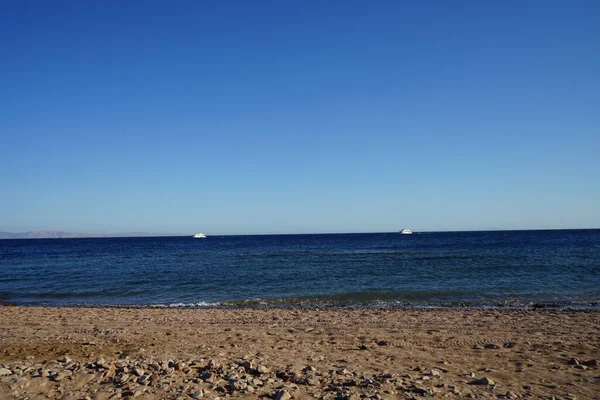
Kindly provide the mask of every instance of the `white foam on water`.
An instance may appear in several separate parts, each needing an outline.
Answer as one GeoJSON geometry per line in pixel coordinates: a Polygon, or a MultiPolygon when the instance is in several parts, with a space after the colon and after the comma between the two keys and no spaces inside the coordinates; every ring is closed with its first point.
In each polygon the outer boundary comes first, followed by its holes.
{"type": "Polygon", "coordinates": [[[202,307],[213,307],[218,306],[221,304],[217,302],[214,302],[214,303],[201,301],[202,302],[197,302],[185,303],[181,302],[179,303],[159,304],[155,304],[149,305],[149,307],[158,308],[179,308],[202,307]]]}

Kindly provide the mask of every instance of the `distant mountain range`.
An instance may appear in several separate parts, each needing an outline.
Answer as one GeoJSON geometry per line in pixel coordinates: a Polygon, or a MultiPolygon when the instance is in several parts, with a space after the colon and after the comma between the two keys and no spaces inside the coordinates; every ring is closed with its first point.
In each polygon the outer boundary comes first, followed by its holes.
{"type": "Polygon", "coordinates": [[[0,232],[0,239],[31,239],[38,238],[42,239],[53,238],[93,238],[106,237],[110,238],[121,237],[146,237],[169,236],[176,236],[172,234],[143,232],[131,232],[110,234],[98,233],[78,233],[58,231],[31,231],[27,232],[19,233],[0,232]]]}

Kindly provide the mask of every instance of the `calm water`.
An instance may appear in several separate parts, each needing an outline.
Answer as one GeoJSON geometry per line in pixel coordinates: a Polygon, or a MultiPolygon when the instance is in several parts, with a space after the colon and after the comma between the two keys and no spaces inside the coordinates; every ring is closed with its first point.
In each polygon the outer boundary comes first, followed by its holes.
{"type": "Polygon", "coordinates": [[[600,230],[567,230],[563,231],[512,231],[397,234],[272,235],[262,236],[210,236],[206,239],[193,239],[189,237],[68,239],[0,240],[0,302],[22,304],[67,305],[171,305],[207,306],[417,306],[440,305],[511,306],[546,305],[599,307],[600,301],[600,230]]]}

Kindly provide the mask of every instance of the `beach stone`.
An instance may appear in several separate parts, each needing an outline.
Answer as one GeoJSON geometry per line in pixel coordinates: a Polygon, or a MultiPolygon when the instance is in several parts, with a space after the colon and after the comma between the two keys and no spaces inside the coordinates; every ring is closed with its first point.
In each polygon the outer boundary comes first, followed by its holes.
{"type": "Polygon", "coordinates": [[[159,375],[155,373],[150,376],[150,380],[155,381],[153,382],[158,382],[160,379],[160,375],[159,375]]]}
{"type": "Polygon", "coordinates": [[[423,387],[419,387],[415,386],[410,389],[410,391],[424,397],[428,397],[431,395],[429,390],[428,389],[423,387]]]}
{"type": "Polygon", "coordinates": [[[239,380],[233,380],[229,382],[229,385],[230,389],[235,390],[241,390],[246,389],[248,385],[247,384],[245,381],[239,380]]]}
{"type": "Polygon", "coordinates": [[[474,385],[484,385],[493,386],[497,384],[493,381],[493,380],[486,377],[483,377],[483,378],[471,381],[469,384],[474,385]]]}
{"type": "Polygon", "coordinates": [[[129,378],[129,374],[125,373],[120,373],[120,374],[116,376],[115,380],[119,383],[126,383],[129,378]]]}
{"type": "Polygon", "coordinates": [[[501,347],[495,344],[489,343],[490,344],[485,344],[484,347],[486,349],[498,349],[501,347]]]}
{"type": "Polygon", "coordinates": [[[148,375],[143,375],[138,378],[137,383],[144,385],[148,385],[150,380],[150,376],[148,375]]]}
{"type": "Polygon", "coordinates": [[[583,363],[587,366],[598,366],[600,364],[598,360],[596,359],[592,359],[585,362],[583,363]]]}
{"type": "Polygon", "coordinates": [[[71,360],[68,356],[64,356],[59,359],[59,362],[66,363],[64,364],[69,363],[71,362],[71,360]]]}
{"type": "Polygon", "coordinates": [[[229,381],[238,380],[239,378],[240,377],[236,374],[234,373],[230,373],[226,375],[225,378],[226,379],[229,381]]]}
{"type": "Polygon", "coordinates": [[[247,371],[254,370],[255,368],[253,361],[245,360],[241,362],[240,365],[241,366],[247,371]]]}
{"type": "Polygon", "coordinates": [[[315,378],[310,378],[306,381],[309,386],[318,386],[320,383],[319,379],[315,378]]]}
{"type": "Polygon", "coordinates": [[[287,400],[291,399],[292,395],[291,397],[290,393],[285,390],[280,390],[276,395],[274,399],[277,400],[287,400]]]}
{"type": "Polygon", "coordinates": [[[316,370],[316,369],[313,365],[309,365],[307,366],[302,370],[307,373],[311,372],[315,372],[316,370]]]}
{"type": "Polygon", "coordinates": [[[6,368],[0,368],[0,376],[7,376],[12,374],[12,371],[6,368]]]}
{"type": "Polygon", "coordinates": [[[580,365],[580,363],[578,359],[576,358],[572,358],[568,361],[568,365],[580,365]]]}
{"type": "Polygon", "coordinates": [[[54,375],[53,380],[56,381],[60,381],[74,374],[69,370],[67,370],[65,371],[59,372],[58,374],[54,375]]]}
{"type": "Polygon", "coordinates": [[[270,369],[263,365],[260,364],[256,367],[256,371],[261,374],[268,374],[270,371],[270,369]]]}
{"type": "Polygon", "coordinates": [[[214,382],[215,378],[215,375],[212,373],[208,371],[206,371],[199,377],[203,380],[207,382],[214,382]]]}
{"type": "Polygon", "coordinates": [[[429,373],[432,376],[439,376],[440,374],[440,372],[439,371],[435,369],[431,369],[429,373]]]}
{"type": "Polygon", "coordinates": [[[105,372],[102,374],[103,378],[110,378],[116,375],[116,368],[114,364],[109,364],[109,365],[105,372]]]}
{"type": "Polygon", "coordinates": [[[133,369],[133,374],[139,377],[143,376],[145,371],[141,368],[137,367],[133,369]]]}
{"type": "Polygon", "coordinates": [[[191,398],[196,399],[202,398],[204,395],[204,393],[202,389],[199,390],[194,392],[189,395],[191,398]]]}

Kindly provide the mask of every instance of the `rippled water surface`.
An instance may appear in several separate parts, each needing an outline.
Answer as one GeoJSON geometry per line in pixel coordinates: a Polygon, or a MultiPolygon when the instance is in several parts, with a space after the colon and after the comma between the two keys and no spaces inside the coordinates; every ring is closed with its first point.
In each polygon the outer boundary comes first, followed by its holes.
{"type": "Polygon", "coordinates": [[[600,230],[566,230],[562,231],[513,231],[422,233],[403,235],[395,233],[313,235],[215,236],[202,239],[187,237],[0,240],[0,302],[21,304],[86,305],[305,306],[411,306],[456,305],[499,306],[558,305],[597,307],[600,300],[600,230]]]}

